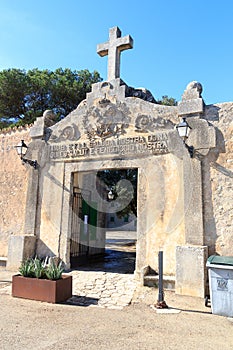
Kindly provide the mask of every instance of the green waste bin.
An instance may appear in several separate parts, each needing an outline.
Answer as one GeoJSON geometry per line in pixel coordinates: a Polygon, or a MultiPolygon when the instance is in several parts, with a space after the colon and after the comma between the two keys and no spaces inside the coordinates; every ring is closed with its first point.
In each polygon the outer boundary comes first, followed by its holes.
{"type": "Polygon", "coordinates": [[[219,256],[211,255],[207,260],[206,265],[208,269],[209,281],[210,296],[212,313],[215,314],[229,317],[233,317],[233,257],[227,256],[219,256]]]}

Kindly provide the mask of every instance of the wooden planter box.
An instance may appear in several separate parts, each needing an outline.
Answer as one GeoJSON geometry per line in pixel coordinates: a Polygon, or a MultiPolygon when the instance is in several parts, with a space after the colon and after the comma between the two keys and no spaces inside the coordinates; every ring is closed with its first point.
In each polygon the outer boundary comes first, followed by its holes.
{"type": "Polygon", "coordinates": [[[20,275],[14,275],[12,278],[12,296],[22,298],[35,300],[53,303],[63,302],[72,297],[72,276],[62,275],[62,279],[57,280],[53,281],[54,280],[41,279],[24,277],[20,275]]]}

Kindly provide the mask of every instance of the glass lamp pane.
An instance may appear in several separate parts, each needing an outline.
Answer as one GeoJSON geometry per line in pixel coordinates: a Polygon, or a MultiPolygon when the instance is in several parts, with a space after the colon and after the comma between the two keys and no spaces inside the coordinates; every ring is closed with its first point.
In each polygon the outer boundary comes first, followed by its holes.
{"type": "Polygon", "coordinates": [[[21,152],[22,156],[24,156],[26,154],[28,146],[27,148],[27,146],[24,141],[24,140],[21,141],[22,145],[21,143],[22,152],[21,150],[22,154],[21,152]]]}
{"type": "Polygon", "coordinates": [[[27,150],[27,148],[23,147],[22,148],[22,155],[24,156],[26,154],[27,150]]]}
{"type": "Polygon", "coordinates": [[[20,157],[22,154],[22,144],[21,143],[17,145],[16,148],[17,153],[20,157]]]}
{"type": "Polygon", "coordinates": [[[191,129],[187,123],[186,133],[186,137],[190,137],[189,136],[191,129]]]}
{"type": "Polygon", "coordinates": [[[180,137],[184,139],[188,138],[189,134],[191,129],[186,121],[186,118],[183,118],[182,120],[176,127],[180,137]]]}
{"type": "Polygon", "coordinates": [[[179,126],[178,130],[179,136],[183,138],[186,137],[187,137],[187,126],[179,126]]]}
{"type": "Polygon", "coordinates": [[[114,197],[114,195],[111,190],[110,190],[108,194],[108,197],[111,201],[114,197]]]}

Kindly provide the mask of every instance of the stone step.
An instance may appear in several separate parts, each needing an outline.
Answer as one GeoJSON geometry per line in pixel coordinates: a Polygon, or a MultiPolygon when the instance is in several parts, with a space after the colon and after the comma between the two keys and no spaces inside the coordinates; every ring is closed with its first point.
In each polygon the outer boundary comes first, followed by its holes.
{"type": "MultiPolygon", "coordinates": [[[[159,282],[159,276],[157,275],[147,275],[145,276],[144,277],[144,281],[143,285],[146,286],[150,287],[154,287],[158,288],[159,282]]],[[[175,276],[168,276],[164,275],[163,278],[163,288],[169,290],[175,290],[175,276]]]]}
{"type": "Polygon", "coordinates": [[[0,267],[6,267],[7,261],[7,257],[1,257],[0,255],[0,267]]]}

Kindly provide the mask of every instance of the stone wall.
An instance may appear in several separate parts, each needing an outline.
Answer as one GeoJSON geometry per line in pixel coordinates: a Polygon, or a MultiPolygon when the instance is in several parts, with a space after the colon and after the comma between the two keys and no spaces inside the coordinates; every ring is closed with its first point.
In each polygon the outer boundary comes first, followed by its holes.
{"type": "MultiPolygon", "coordinates": [[[[205,106],[203,118],[216,128],[217,146],[209,152],[208,156],[200,158],[202,165],[203,191],[204,245],[209,247],[209,254],[233,255],[233,229],[232,225],[233,219],[233,209],[232,205],[233,191],[233,121],[232,117],[233,109],[233,102],[205,106]]],[[[7,130],[0,133],[0,162],[1,166],[0,185],[0,256],[7,256],[9,235],[30,234],[24,230],[26,198],[29,171],[30,165],[22,165],[16,151],[15,147],[23,138],[28,145],[31,141],[29,134],[29,127],[7,130]]],[[[177,158],[167,155],[164,159],[167,163],[158,165],[164,169],[166,176],[161,178],[165,181],[164,188],[169,189],[169,195],[166,199],[166,192],[162,192],[165,196],[159,203],[164,203],[163,213],[167,216],[159,217],[156,223],[156,235],[147,231],[147,247],[151,246],[150,253],[146,248],[148,261],[154,266],[155,262],[152,256],[156,255],[155,241],[158,245],[168,251],[169,260],[164,263],[168,274],[172,273],[170,267],[175,264],[174,260],[175,256],[174,248],[176,244],[184,244],[182,220],[178,223],[178,217],[170,212],[174,205],[182,205],[178,212],[183,213],[182,199],[175,203],[175,199],[184,195],[180,192],[179,180],[181,176],[182,167],[177,158]],[[174,230],[175,236],[168,240],[166,238],[171,225],[173,229],[177,224],[180,230],[174,230]],[[174,244],[166,246],[168,242],[173,242],[174,244]],[[178,163],[173,163],[176,158],[178,163]],[[174,183],[178,186],[176,190],[174,183]]],[[[176,107],[169,108],[154,105],[150,108],[158,109],[163,108],[171,111],[170,120],[177,121],[176,107]]],[[[47,222],[42,220],[41,226],[36,235],[42,239],[43,225],[47,222]]],[[[128,98],[128,105],[133,104],[133,99],[128,98]]],[[[55,255],[58,249],[53,246],[55,255]]],[[[156,190],[151,193],[161,193],[156,190]]],[[[50,192],[46,196],[51,197],[50,192]]],[[[152,204],[154,196],[150,201],[152,204]]],[[[161,173],[157,170],[156,174],[161,173]]],[[[52,201],[57,204],[57,201],[52,201]]]]}
{"type": "Polygon", "coordinates": [[[216,253],[220,255],[229,255],[233,256],[233,198],[233,102],[217,104],[207,106],[206,109],[205,114],[208,121],[217,128],[217,145],[218,151],[213,151],[208,155],[208,159],[204,164],[205,176],[204,174],[205,194],[205,234],[206,240],[205,244],[209,246],[209,254],[216,253]],[[210,179],[211,186],[207,185],[210,179]]]}
{"type": "Polygon", "coordinates": [[[22,128],[17,128],[0,132],[0,210],[0,256],[7,256],[8,248],[8,240],[10,235],[23,234],[23,229],[25,214],[27,179],[28,174],[27,167],[21,164],[21,160],[17,154],[15,146],[23,139],[27,145],[30,142],[29,127],[22,128]]]}
{"type": "Polygon", "coordinates": [[[185,244],[184,211],[183,174],[182,161],[170,154],[165,156],[158,156],[147,161],[144,161],[148,185],[147,200],[147,205],[144,216],[147,215],[147,233],[146,263],[153,269],[158,271],[158,255],[160,249],[164,252],[163,270],[165,275],[174,275],[176,263],[176,246],[185,244]]]}

